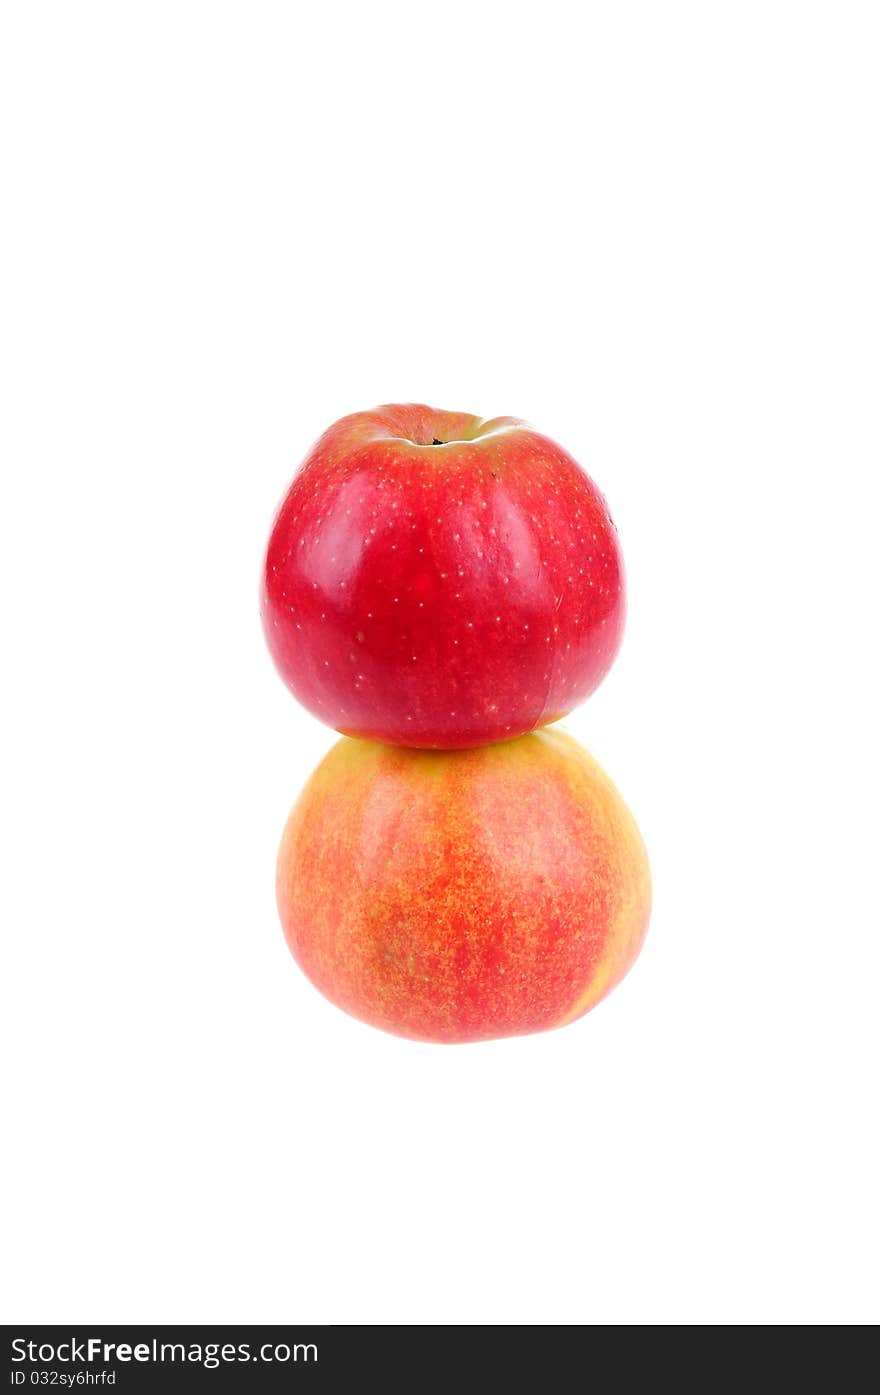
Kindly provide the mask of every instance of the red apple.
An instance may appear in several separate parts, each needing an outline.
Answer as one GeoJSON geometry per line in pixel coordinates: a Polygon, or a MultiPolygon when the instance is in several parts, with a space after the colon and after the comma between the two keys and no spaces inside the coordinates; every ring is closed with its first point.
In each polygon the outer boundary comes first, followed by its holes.
{"type": "Polygon", "coordinates": [[[411,750],[346,739],[337,743],[312,776],[286,824],[278,861],[278,904],[288,944],[303,970],[327,997],[353,1015],[393,1033],[434,1041],[461,1042],[532,1032],[569,1023],[592,1008],[625,975],[641,947],[650,912],[650,875],[645,849],[632,816],[608,776],[568,734],[556,729],[475,750],[443,752],[411,750]]]}
{"type": "Polygon", "coordinates": [[[341,419],[322,436],[302,463],[275,519],[265,563],[261,611],[269,647],[284,681],[308,710],[342,733],[415,747],[458,749],[515,737],[553,721],[578,705],[601,681],[619,648],[625,612],[623,567],[616,531],[602,495],[581,467],[558,445],[515,418],[482,419],[411,404],[383,407],[341,419]]]}

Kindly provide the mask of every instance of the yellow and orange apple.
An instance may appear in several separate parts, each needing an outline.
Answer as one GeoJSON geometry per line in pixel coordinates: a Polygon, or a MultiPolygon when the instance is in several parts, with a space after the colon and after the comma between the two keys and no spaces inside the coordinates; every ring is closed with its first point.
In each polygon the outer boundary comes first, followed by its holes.
{"type": "Polygon", "coordinates": [[[591,1009],[625,975],[639,952],[648,924],[651,894],[648,860],[637,826],[616,788],[594,759],[568,733],[552,729],[500,744],[455,752],[424,751],[346,738],[336,744],[309,780],[285,827],[278,860],[277,891],[281,919],[290,949],[304,972],[333,1003],[369,1024],[406,1037],[439,1042],[464,1042],[534,1032],[570,1023],[591,1009]]]}

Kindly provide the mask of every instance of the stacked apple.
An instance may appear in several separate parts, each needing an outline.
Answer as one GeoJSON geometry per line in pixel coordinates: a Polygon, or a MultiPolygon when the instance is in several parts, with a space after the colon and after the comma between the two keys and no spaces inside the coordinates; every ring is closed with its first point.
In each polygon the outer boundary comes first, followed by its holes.
{"type": "Polygon", "coordinates": [[[620,644],[625,610],[624,577],[617,535],[602,495],[580,466],[558,445],[513,417],[489,420],[408,403],[345,417],[322,435],[297,472],[274,523],[265,560],[261,611],[269,648],[285,682],[311,712],[344,735],[311,777],[289,817],[280,848],[277,888],[280,915],[289,946],[303,970],[327,997],[354,1016],[402,1036],[445,1042],[485,1039],[557,1027],[584,1014],[623,977],[641,948],[651,907],[647,856],[634,820],[607,775],[567,733],[543,729],[587,698],[608,671],[620,644]]]}

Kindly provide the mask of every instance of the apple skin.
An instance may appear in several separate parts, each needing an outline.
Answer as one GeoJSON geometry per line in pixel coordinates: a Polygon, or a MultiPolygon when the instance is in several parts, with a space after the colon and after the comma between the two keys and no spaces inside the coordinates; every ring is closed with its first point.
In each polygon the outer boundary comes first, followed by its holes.
{"type": "Polygon", "coordinates": [[[269,648],[284,681],[308,710],[341,733],[414,747],[445,749],[470,747],[515,737],[566,715],[592,692],[607,672],[620,646],[625,610],[623,565],[615,528],[603,497],[586,473],[560,446],[514,418],[481,419],[413,404],[383,407],[341,419],[322,436],[301,465],[277,514],[265,559],[260,611],[269,648]]]}
{"type": "Polygon", "coordinates": [[[566,1024],[585,1014],[624,976],[639,952],[647,928],[651,895],[647,854],[632,816],[605,772],[572,737],[557,729],[470,751],[428,752],[348,739],[338,742],[311,777],[288,819],[276,868],[279,913],[290,950],[307,976],[334,1004],[375,1027],[406,1037],[438,1042],[465,1042],[534,1032],[566,1024]]]}

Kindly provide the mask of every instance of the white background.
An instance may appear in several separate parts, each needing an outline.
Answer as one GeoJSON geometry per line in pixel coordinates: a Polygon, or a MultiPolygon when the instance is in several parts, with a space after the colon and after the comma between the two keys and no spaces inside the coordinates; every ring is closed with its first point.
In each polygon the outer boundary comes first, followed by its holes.
{"type": "Polygon", "coordinates": [[[5,4],[0,39],[2,182],[2,838],[5,1320],[9,1321],[862,1322],[876,1319],[878,884],[877,614],[878,402],[878,12],[872,4],[353,4],[5,4]],[[366,1028],[327,1005],[296,970],[277,925],[273,888],[276,845],[290,803],[333,736],[297,707],[272,670],[257,621],[257,578],[271,515],[299,457],[336,416],[384,401],[417,399],[457,411],[525,416],[584,461],[610,499],[629,567],[630,624],[613,674],[568,725],[604,763],[638,816],[653,860],[656,906],[646,951],[625,985],[580,1024],[543,1036],[458,1048],[412,1045],[366,1028]]]}

